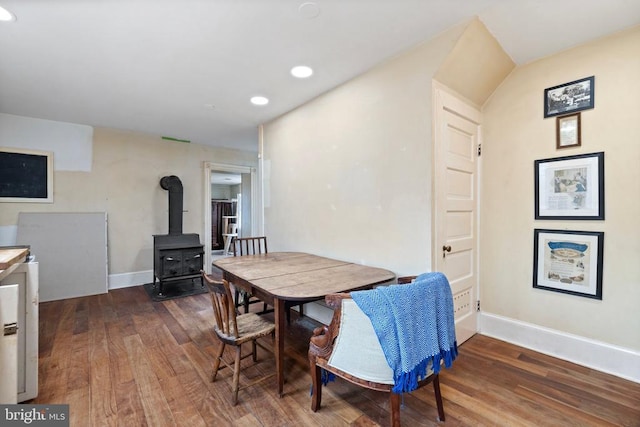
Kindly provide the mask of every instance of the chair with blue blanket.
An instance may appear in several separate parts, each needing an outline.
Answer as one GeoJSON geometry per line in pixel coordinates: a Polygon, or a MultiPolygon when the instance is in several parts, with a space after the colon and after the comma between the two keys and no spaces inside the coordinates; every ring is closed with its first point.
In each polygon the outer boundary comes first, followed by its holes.
{"type": "Polygon", "coordinates": [[[373,290],[329,295],[325,298],[326,304],[335,310],[330,325],[316,328],[310,341],[309,356],[312,380],[312,411],[317,412],[321,407],[322,387],[336,376],[366,388],[390,393],[391,426],[400,426],[400,401],[402,393],[409,392],[429,384],[433,384],[439,421],[444,421],[445,417],[438,375],[442,364],[449,368],[457,354],[452,294],[446,277],[440,273],[427,273],[423,275],[399,278],[399,285],[383,286],[373,290]]]}

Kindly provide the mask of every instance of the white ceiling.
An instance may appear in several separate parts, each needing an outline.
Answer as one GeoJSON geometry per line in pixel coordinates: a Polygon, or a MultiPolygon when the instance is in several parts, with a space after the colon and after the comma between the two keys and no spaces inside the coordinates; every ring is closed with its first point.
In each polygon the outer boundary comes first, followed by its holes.
{"type": "Polygon", "coordinates": [[[218,185],[237,185],[241,184],[241,175],[239,174],[220,172],[211,172],[211,183],[218,185]]]}
{"type": "Polygon", "coordinates": [[[315,0],[87,0],[0,0],[0,4],[17,16],[16,22],[0,23],[0,109],[2,113],[144,132],[215,146],[257,151],[257,127],[358,75],[370,67],[477,15],[518,65],[640,23],[640,0],[315,0]],[[310,79],[296,80],[288,74],[291,67],[304,63],[316,71],[310,79]],[[248,103],[252,95],[266,95],[271,103],[260,108],[248,103]]]}

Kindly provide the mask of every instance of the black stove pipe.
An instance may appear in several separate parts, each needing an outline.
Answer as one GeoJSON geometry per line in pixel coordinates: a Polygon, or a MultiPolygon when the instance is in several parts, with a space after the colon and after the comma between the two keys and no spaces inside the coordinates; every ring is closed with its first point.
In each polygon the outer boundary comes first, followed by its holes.
{"type": "Polygon", "coordinates": [[[180,179],[174,175],[162,177],[160,181],[160,186],[169,192],[168,202],[169,206],[169,235],[177,235],[182,234],[183,210],[183,187],[180,179]]]}

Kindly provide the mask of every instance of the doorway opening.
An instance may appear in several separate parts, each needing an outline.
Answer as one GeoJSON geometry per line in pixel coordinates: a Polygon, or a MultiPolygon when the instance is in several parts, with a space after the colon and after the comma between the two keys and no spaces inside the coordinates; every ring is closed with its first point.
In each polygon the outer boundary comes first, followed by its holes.
{"type": "Polygon", "coordinates": [[[205,163],[204,184],[204,231],[203,236],[205,247],[205,271],[210,272],[211,262],[216,258],[232,255],[232,242],[235,237],[251,236],[256,227],[255,202],[256,192],[256,168],[234,165],[211,163],[205,163]]]}

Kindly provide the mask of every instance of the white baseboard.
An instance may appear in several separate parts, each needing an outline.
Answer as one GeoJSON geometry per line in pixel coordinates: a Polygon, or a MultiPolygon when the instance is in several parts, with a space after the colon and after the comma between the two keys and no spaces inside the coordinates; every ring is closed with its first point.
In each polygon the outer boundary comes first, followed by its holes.
{"type": "Polygon", "coordinates": [[[327,326],[330,323],[333,316],[333,310],[325,305],[324,302],[312,302],[304,305],[304,315],[313,319],[327,326]]]}
{"type": "Polygon", "coordinates": [[[153,282],[154,277],[153,270],[147,270],[149,271],[144,271],[109,275],[108,280],[108,290],[137,286],[153,282]]]}
{"type": "Polygon", "coordinates": [[[640,383],[640,352],[583,337],[488,313],[480,312],[480,334],[498,339],[542,353],[610,374],[635,382],[640,383]]]}

